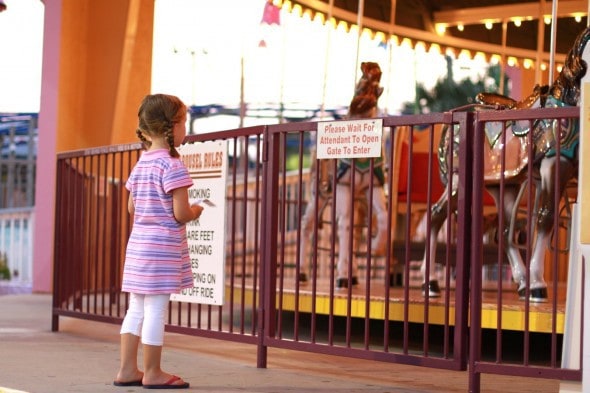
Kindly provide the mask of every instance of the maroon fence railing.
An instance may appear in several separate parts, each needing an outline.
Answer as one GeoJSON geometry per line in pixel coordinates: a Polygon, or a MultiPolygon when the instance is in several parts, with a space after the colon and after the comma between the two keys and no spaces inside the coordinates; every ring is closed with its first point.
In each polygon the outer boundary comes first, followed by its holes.
{"type": "MultiPolygon", "coordinates": [[[[567,161],[558,165],[552,189],[556,196],[549,210],[540,209],[534,192],[540,188],[538,165],[545,160],[533,155],[533,134],[525,131],[547,125],[562,135],[569,120],[578,120],[579,108],[479,112],[453,112],[383,118],[384,140],[382,157],[352,161],[348,173],[336,159],[316,160],[314,152],[319,122],[311,122],[261,126],[186,137],[186,143],[228,140],[226,214],[225,302],[221,306],[171,301],[167,331],[256,344],[258,367],[266,367],[268,346],[459,371],[470,370],[470,391],[480,391],[480,373],[490,373],[581,380],[581,355],[572,357],[563,342],[580,341],[580,326],[568,324],[568,314],[581,312],[582,304],[566,307],[571,298],[568,281],[568,238],[571,206],[575,200],[575,176],[566,178],[567,161]],[[513,250],[526,261],[532,261],[541,218],[552,220],[549,247],[542,252],[542,262],[526,263],[522,301],[513,282],[515,272],[505,250],[513,250]],[[524,185],[510,214],[499,214],[488,191],[499,190],[499,207],[507,204],[513,184],[524,185]],[[548,284],[546,301],[539,303],[537,282],[532,279],[531,265],[544,267],[543,278],[548,284]],[[518,129],[528,141],[526,149],[506,139],[507,129],[518,129]],[[518,157],[529,163],[514,176],[510,170],[518,157]],[[510,176],[489,177],[490,167],[510,176]],[[491,155],[493,141],[507,147],[491,155]],[[441,139],[449,141],[447,152],[438,144],[441,139]],[[559,185],[566,180],[564,198],[559,185]]],[[[69,152],[58,155],[53,317],[53,330],[58,330],[60,315],[120,324],[129,298],[119,290],[126,242],[131,226],[126,209],[127,192],[124,187],[129,171],[140,155],[139,143],[69,152]]]]}

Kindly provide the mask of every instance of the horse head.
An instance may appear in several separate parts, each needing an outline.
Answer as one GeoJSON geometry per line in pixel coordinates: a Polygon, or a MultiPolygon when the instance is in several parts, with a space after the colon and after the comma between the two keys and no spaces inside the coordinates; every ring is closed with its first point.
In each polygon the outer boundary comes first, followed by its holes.
{"type": "Polygon", "coordinates": [[[377,101],[383,91],[383,87],[380,86],[380,82],[382,73],[378,63],[372,62],[362,62],[361,67],[362,75],[356,86],[354,96],[349,107],[348,118],[366,118],[375,117],[377,110],[377,101]]]}

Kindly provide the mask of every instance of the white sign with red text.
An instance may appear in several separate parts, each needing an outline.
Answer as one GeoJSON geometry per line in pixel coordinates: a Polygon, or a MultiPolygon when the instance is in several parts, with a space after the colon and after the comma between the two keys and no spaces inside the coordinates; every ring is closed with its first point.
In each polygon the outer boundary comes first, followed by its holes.
{"type": "Polygon", "coordinates": [[[359,120],[351,120],[324,122],[318,123],[317,137],[316,142],[316,153],[318,159],[353,158],[370,157],[380,157],[382,152],[383,119],[361,119],[359,120]]]}
{"type": "Polygon", "coordinates": [[[223,305],[225,289],[224,281],[225,249],[225,224],[227,156],[227,140],[221,141],[197,142],[184,144],[179,147],[180,158],[186,166],[193,181],[193,186],[188,189],[190,204],[198,203],[205,208],[199,218],[186,224],[187,235],[193,278],[194,288],[184,290],[179,294],[172,295],[170,300],[216,305],[223,305]]]}

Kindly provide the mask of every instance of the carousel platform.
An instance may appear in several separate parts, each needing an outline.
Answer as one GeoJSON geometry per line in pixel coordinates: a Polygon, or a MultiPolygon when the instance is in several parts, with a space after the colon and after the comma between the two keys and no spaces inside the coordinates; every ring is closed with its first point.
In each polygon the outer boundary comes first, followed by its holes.
{"type": "MultiPolygon", "coordinates": [[[[386,314],[385,310],[385,285],[372,283],[369,289],[362,283],[350,289],[350,296],[347,288],[331,288],[330,281],[322,279],[316,282],[315,286],[311,283],[295,285],[291,282],[284,282],[282,291],[281,307],[283,311],[294,311],[347,317],[349,311],[352,318],[364,318],[368,315],[370,319],[384,320],[386,314]]],[[[526,302],[520,299],[514,289],[502,289],[501,297],[494,288],[496,282],[487,282],[483,295],[482,314],[482,328],[521,331],[525,329],[527,312],[524,308],[528,307],[528,328],[529,332],[551,333],[553,328],[554,294],[550,287],[548,301],[544,303],[526,302]],[[502,326],[497,326],[500,319],[502,326]],[[501,319],[497,318],[501,311],[501,319]]],[[[430,324],[444,324],[447,319],[453,324],[455,314],[454,293],[452,287],[447,297],[445,288],[441,288],[441,297],[429,298],[427,304],[417,281],[407,291],[402,287],[389,288],[389,320],[394,321],[403,321],[407,306],[408,322],[423,323],[427,319],[430,324]]],[[[565,288],[559,287],[556,302],[556,334],[563,334],[565,315],[565,288]]],[[[234,299],[253,299],[251,286],[246,289],[246,294],[234,290],[234,299]]]]}
{"type": "MultiPolygon", "coordinates": [[[[277,303],[282,311],[292,311],[346,317],[382,320],[388,317],[390,321],[403,322],[406,314],[410,323],[453,324],[455,316],[455,301],[454,280],[450,280],[448,291],[444,284],[444,265],[437,264],[437,271],[433,273],[441,286],[441,297],[431,297],[426,301],[421,289],[422,279],[419,272],[420,262],[424,252],[424,244],[420,242],[410,242],[409,246],[395,241],[393,248],[393,257],[397,262],[409,257],[409,286],[402,285],[404,263],[394,262],[394,268],[397,275],[389,285],[389,294],[385,283],[391,279],[385,276],[385,257],[375,257],[371,271],[371,279],[367,281],[365,268],[361,262],[367,255],[359,255],[359,285],[353,286],[350,291],[346,288],[336,288],[330,280],[329,257],[327,250],[318,248],[318,268],[316,281],[300,282],[296,281],[296,249],[293,244],[285,250],[283,267],[277,278],[277,303]],[[389,308],[386,313],[386,300],[389,308]]],[[[481,320],[482,329],[539,332],[564,334],[567,287],[567,282],[559,282],[556,288],[549,282],[547,302],[539,303],[520,299],[511,277],[508,261],[503,257],[502,272],[497,273],[498,251],[496,245],[483,245],[483,289],[481,320]]],[[[250,305],[255,297],[252,288],[250,267],[246,273],[245,294],[238,287],[226,292],[226,299],[232,294],[235,302],[245,301],[250,305]]],[[[448,256],[445,244],[437,246],[437,260],[457,260],[456,249],[451,246],[448,256]]],[[[250,259],[255,256],[249,252],[250,259]]]]}

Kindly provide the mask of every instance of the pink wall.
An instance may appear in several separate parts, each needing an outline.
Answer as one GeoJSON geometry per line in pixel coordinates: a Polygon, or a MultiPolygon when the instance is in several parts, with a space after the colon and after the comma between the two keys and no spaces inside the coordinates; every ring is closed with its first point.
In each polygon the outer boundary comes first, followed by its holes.
{"type": "Polygon", "coordinates": [[[35,244],[33,252],[33,292],[50,292],[52,288],[52,277],[54,230],[55,190],[56,162],[56,151],[59,75],[61,16],[62,0],[43,0],[45,6],[42,79],[39,122],[39,129],[35,205],[35,221],[33,237],[35,244]]]}

